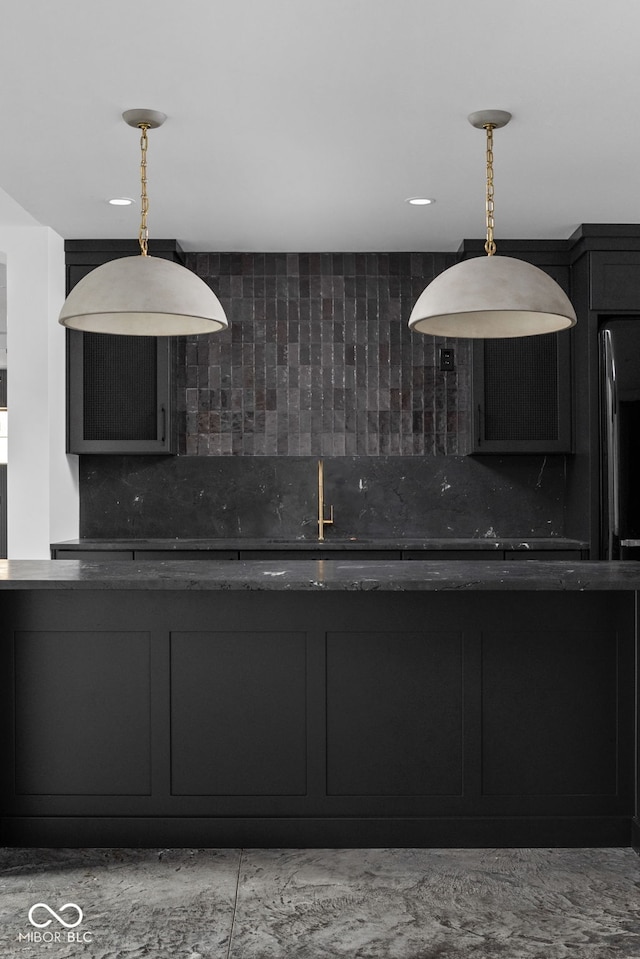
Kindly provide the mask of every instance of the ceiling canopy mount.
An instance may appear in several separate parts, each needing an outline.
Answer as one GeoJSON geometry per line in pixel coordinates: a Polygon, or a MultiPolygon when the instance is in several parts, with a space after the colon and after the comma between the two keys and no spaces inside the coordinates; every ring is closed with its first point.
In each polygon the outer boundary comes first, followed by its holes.
{"type": "Polygon", "coordinates": [[[140,128],[144,125],[149,129],[156,129],[163,125],[167,118],[167,115],[159,111],[148,109],[131,109],[123,112],[122,117],[127,124],[136,128],[140,128]]]}

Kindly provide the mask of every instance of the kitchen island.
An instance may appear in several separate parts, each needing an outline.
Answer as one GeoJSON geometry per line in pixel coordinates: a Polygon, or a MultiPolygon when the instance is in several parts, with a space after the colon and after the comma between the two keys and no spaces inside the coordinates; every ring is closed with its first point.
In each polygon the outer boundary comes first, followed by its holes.
{"type": "Polygon", "coordinates": [[[346,558],[314,561],[158,562],[0,561],[2,604],[2,837],[3,845],[94,846],[390,846],[629,845],[637,834],[634,725],[637,699],[635,615],[640,563],[431,561],[359,563],[346,558]]]}

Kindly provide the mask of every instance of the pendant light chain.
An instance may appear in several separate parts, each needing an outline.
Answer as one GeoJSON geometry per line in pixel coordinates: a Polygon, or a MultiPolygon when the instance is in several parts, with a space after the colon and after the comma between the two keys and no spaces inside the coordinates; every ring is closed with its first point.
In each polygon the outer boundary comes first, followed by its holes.
{"type": "Polygon", "coordinates": [[[493,136],[494,124],[488,123],[484,125],[486,132],[486,234],[485,251],[489,257],[496,253],[496,245],[494,241],[494,199],[493,168],[493,136]]]}
{"type": "Polygon", "coordinates": [[[148,238],[147,217],[149,206],[149,202],[147,194],[147,180],[146,176],[147,160],[147,148],[148,144],[147,131],[150,125],[142,122],[139,126],[141,133],[140,143],[141,153],[141,163],[140,167],[141,185],[141,219],[139,235],[139,243],[142,256],[148,256],[148,238]]]}

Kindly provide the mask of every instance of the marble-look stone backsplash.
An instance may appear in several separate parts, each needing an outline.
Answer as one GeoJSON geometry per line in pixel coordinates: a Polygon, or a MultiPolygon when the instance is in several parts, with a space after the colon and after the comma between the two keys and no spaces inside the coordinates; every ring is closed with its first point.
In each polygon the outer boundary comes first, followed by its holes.
{"type": "MultiPolygon", "coordinates": [[[[88,538],[209,537],[314,540],[317,536],[317,458],[300,456],[212,457],[85,456],[80,458],[80,536],[88,538]]],[[[456,456],[324,456],[326,503],[335,506],[335,525],[327,530],[327,539],[444,537],[487,538],[564,536],[565,456],[472,457],[456,456]]]]}
{"type": "Polygon", "coordinates": [[[469,344],[463,340],[448,340],[410,332],[407,323],[414,302],[427,284],[456,260],[455,254],[439,253],[281,253],[189,253],[185,264],[207,282],[220,298],[231,324],[229,329],[214,336],[197,336],[178,341],[178,404],[179,453],[199,456],[240,455],[304,456],[465,454],[468,448],[469,410],[469,344]],[[439,346],[454,347],[456,354],[455,371],[440,372],[439,346]]]}

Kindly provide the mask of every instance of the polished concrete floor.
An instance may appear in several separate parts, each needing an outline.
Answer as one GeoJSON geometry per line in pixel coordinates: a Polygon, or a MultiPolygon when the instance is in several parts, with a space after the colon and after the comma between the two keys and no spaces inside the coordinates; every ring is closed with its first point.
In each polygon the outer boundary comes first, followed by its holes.
{"type": "Polygon", "coordinates": [[[0,849],[0,955],[2,959],[82,956],[97,959],[304,959],[521,959],[640,959],[640,860],[631,849],[523,849],[448,850],[428,849],[312,850],[263,849],[183,850],[56,850],[0,849]]]}

